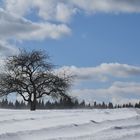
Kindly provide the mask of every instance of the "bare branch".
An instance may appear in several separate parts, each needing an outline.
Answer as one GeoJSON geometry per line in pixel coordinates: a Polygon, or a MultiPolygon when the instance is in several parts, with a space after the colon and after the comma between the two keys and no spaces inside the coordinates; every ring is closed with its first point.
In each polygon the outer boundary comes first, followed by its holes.
{"type": "Polygon", "coordinates": [[[36,101],[36,99],[40,98],[45,95],[54,97],[58,98],[60,97],[67,98],[69,101],[71,97],[65,93],[71,85],[71,77],[64,75],[66,74],[60,76],[56,75],[52,72],[53,65],[49,62],[49,56],[45,54],[41,51],[34,51],[28,52],[24,50],[22,51],[21,51],[19,55],[10,57],[9,56],[5,70],[5,73],[1,74],[0,77],[0,96],[7,95],[11,93],[15,92],[22,96],[24,100],[29,102],[36,101]]]}

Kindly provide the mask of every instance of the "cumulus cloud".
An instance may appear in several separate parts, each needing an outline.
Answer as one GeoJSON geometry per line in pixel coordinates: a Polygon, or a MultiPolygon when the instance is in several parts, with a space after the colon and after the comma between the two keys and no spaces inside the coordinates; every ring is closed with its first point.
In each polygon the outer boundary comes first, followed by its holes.
{"type": "Polygon", "coordinates": [[[66,73],[71,74],[77,77],[80,81],[87,80],[96,80],[105,82],[109,79],[110,75],[111,77],[124,78],[136,76],[140,75],[140,67],[138,66],[134,66],[126,64],[112,63],[104,63],[100,65],[95,67],[85,67],[81,68],[83,67],[69,66],[65,66],[58,69],[57,70],[58,73],[62,72],[60,71],[65,71],[66,73]]]}
{"type": "Polygon", "coordinates": [[[8,42],[4,41],[1,40],[0,43],[0,72],[3,72],[4,70],[4,66],[7,59],[5,58],[8,56],[10,56],[15,55],[19,53],[19,49],[13,45],[10,45],[8,42]]]}
{"type": "Polygon", "coordinates": [[[85,67],[81,68],[74,66],[67,66],[57,69],[55,72],[60,74],[65,72],[65,73],[69,75],[73,75],[78,82],[74,86],[71,92],[71,94],[81,100],[83,100],[83,99],[87,102],[93,103],[95,101],[101,102],[103,101],[107,102],[110,101],[114,103],[115,104],[121,104],[130,102],[134,103],[139,101],[140,95],[140,83],[135,81],[135,79],[133,83],[133,77],[134,79],[139,76],[140,76],[140,67],[126,64],[112,63],[104,63],[100,65],[95,67],[85,67]],[[119,80],[121,81],[116,81],[119,80]]]}
{"type": "Polygon", "coordinates": [[[32,27],[37,27],[36,29],[31,31],[31,32],[28,33],[28,35],[25,33],[19,34],[19,36],[18,37],[23,40],[43,40],[49,38],[54,39],[58,39],[65,35],[69,35],[71,33],[71,29],[67,26],[64,24],[53,24],[46,22],[44,23],[32,23],[32,27]]]}
{"type": "MultiPolygon", "coordinates": [[[[9,55],[10,55],[10,56],[18,53],[19,51],[15,46],[11,45],[8,43],[4,41],[0,41],[0,56],[3,57],[9,55]]],[[[1,58],[0,65],[4,63],[4,59],[3,61],[1,58]]]]}
{"type": "MultiPolygon", "coordinates": [[[[68,35],[71,33],[71,29],[67,26],[67,24],[71,19],[73,16],[82,11],[82,13],[90,13],[90,14],[98,12],[115,13],[123,12],[124,13],[140,12],[140,1],[138,0],[104,0],[4,0],[2,6],[1,4],[0,13],[0,36],[1,40],[7,40],[11,39],[18,40],[43,40],[49,38],[54,39],[58,39],[63,36],[68,35]],[[33,14],[39,18],[38,22],[33,22],[29,17],[33,14]],[[28,21],[27,19],[28,16],[28,21]]],[[[107,78],[102,76],[103,80],[107,80],[105,79],[107,78]]]]}
{"type": "Polygon", "coordinates": [[[71,92],[72,95],[77,97],[77,98],[82,100],[84,99],[88,102],[89,102],[93,103],[95,100],[99,102],[106,101],[111,101],[115,104],[121,104],[131,102],[137,102],[140,100],[136,98],[139,97],[140,97],[139,92],[140,94],[140,83],[132,82],[114,82],[112,85],[106,88],[90,89],[75,89],[72,91],[71,92]]]}
{"type": "Polygon", "coordinates": [[[71,16],[75,14],[77,10],[75,9],[77,8],[72,8],[72,7],[63,3],[59,3],[57,6],[56,19],[62,22],[69,22],[71,18],[71,16]]]}
{"type": "Polygon", "coordinates": [[[48,20],[55,21],[55,20],[63,22],[68,22],[73,14],[76,12],[76,8],[72,7],[70,3],[69,5],[66,1],[60,0],[28,0],[6,0],[5,3],[5,9],[8,11],[20,16],[24,16],[31,13],[33,9],[34,11],[36,8],[38,12],[37,13],[38,16],[46,20],[48,20]]]}
{"type": "Polygon", "coordinates": [[[70,32],[70,30],[66,25],[62,24],[52,24],[47,22],[41,23],[35,23],[25,19],[25,18],[18,17],[5,11],[2,9],[0,9],[0,37],[4,39],[10,39],[25,40],[42,40],[48,38],[50,38],[57,39],[66,34],[69,34],[70,32]]]}
{"type": "Polygon", "coordinates": [[[87,13],[104,12],[111,12],[115,13],[122,12],[127,13],[136,12],[140,12],[140,1],[138,0],[105,0],[5,0],[3,6],[0,10],[0,37],[6,39],[11,37],[18,40],[42,40],[48,38],[58,39],[59,38],[67,34],[70,34],[71,30],[70,29],[65,23],[66,23],[70,21],[71,17],[77,13],[78,12],[83,11],[87,13]],[[42,19],[42,21],[37,23],[26,19],[26,15],[31,15],[29,14],[33,13],[37,15],[38,17],[42,19]],[[53,24],[49,22],[51,21],[57,21],[62,22],[65,24],[53,24]]]}
{"type": "Polygon", "coordinates": [[[23,18],[20,18],[13,15],[7,12],[2,9],[0,9],[0,22],[1,20],[0,25],[0,37],[4,39],[17,37],[19,34],[31,32],[32,30],[36,30],[37,27],[32,25],[32,23],[28,21],[23,18]]]}
{"type": "Polygon", "coordinates": [[[7,59],[5,58],[8,56],[10,56],[15,55],[19,53],[19,49],[16,47],[12,45],[11,45],[5,41],[0,41],[0,72],[4,71],[4,66],[7,59]]]}
{"type": "Polygon", "coordinates": [[[134,13],[140,12],[140,1],[138,0],[6,0],[5,3],[5,7],[7,11],[20,15],[25,15],[30,14],[30,13],[33,9],[37,9],[38,12],[37,15],[42,18],[46,20],[56,20],[62,22],[68,22],[71,18],[73,14],[74,16],[77,12],[78,11],[83,11],[87,13],[105,12],[106,13],[121,13],[119,12],[125,13],[129,13],[136,12],[134,13]]]}
{"type": "Polygon", "coordinates": [[[106,13],[111,12],[116,13],[120,12],[127,13],[136,12],[140,12],[140,1],[138,0],[85,0],[87,1],[83,0],[68,0],[76,6],[83,10],[85,10],[87,12],[108,12],[106,13]]]}
{"type": "Polygon", "coordinates": [[[76,12],[76,8],[72,7],[71,5],[66,3],[66,1],[60,0],[59,1],[55,0],[35,0],[32,4],[32,6],[38,9],[38,16],[39,16],[44,19],[47,20],[55,21],[56,19],[56,21],[65,22],[69,22],[71,18],[71,16],[75,14],[76,12]]]}
{"type": "Polygon", "coordinates": [[[31,9],[30,5],[31,7],[31,1],[33,0],[4,0],[4,7],[6,10],[7,11],[10,13],[11,13],[22,16],[29,12],[30,12],[30,7],[31,9]]]}

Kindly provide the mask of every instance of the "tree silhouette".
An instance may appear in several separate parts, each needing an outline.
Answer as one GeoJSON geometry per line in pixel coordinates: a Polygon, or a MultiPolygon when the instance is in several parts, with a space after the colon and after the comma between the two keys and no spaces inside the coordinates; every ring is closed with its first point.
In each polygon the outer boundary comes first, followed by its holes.
{"type": "Polygon", "coordinates": [[[30,105],[30,110],[36,110],[36,105],[37,99],[38,99],[46,95],[49,96],[56,98],[62,97],[68,99],[66,100],[71,100],[71,97],[66,94],[66,92],[70,85],[71,77],[64,74],[60,76],[54,74],[53,69],[54,68],[52,64],[51,64],[49,60],[49,56],[42,51],[35,51],[35,50],[28,52],[26,50],[22,50],[18,55],[14,56],[8,58],[5,68],[5,72],[3,72],[0,76],[0,94],[1,96],[10,94],[11,93],[17,93],[22,96],[24,100],[28,102],[30,105]]]}

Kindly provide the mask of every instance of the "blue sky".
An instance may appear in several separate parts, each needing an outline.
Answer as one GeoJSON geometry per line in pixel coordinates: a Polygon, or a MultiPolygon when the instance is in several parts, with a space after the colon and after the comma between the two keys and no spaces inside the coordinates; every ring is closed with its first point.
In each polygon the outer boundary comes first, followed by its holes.
{"type": "Polygon", "coordinates": [[[72,30],[71,35],[64,37],[59,40],[48,39],[41,42],[37,42],[34,45],[34,41],[26,42],[26,44],[22,44],[22,46],[31,47],[42,48],[47,50],[52,56],[54,62],[60,65],[65,65],[88,66],[94,66],[104,62],[110,63],[111,62],[127,63],[132,64],[139,65],[140,37],[139,27],[140,23],[140,15],[135,13],[131,14],[117,14],[119,15],[109,14],[100,13],[93,15],[78,15],[74,16],[71,22],[69,25],[72,30]]]}
{"type": "Polygon", "coordinates": [[[87,101],[93,102],[94,100],[101,101],[111,101],[115,103],[132,102],[137,102],[140,98],[140,54],[139,56],[140,48],[140,0],[134,0],[133,1],[127,0],[122,1],[120,0],[101,0],[100,2],[97,0],[66,0],[22,0],[0,0],[0,11],[0,49],[1,63],[3,63],[2,58],[8,55],[18,54],[18,48],[35,49],[40,49],[45,50],[50,54],[52,62],[58,66],[57,68],[58,72],[65,70],[69,73],[76,75],[77,78],[69,94],[71,94],[87,101]]]}

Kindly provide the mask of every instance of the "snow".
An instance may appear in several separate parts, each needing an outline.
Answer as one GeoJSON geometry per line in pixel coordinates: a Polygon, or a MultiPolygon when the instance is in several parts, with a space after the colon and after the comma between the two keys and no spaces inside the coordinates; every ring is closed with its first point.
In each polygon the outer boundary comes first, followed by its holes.
{"type": "Polygon", "coordinates": [[[10,110],[0,109],[0,140],[140,140],[140,109],[120,109],[100,110],[95,110],[97,109],[89,110],[38,110],[33,112],[26,110],[10,110]]]}

